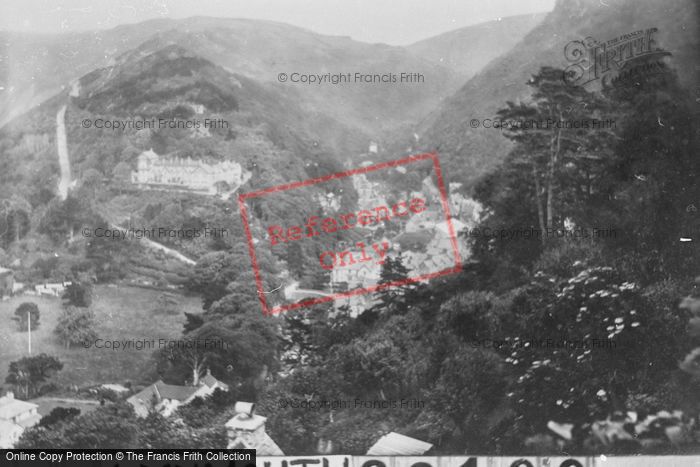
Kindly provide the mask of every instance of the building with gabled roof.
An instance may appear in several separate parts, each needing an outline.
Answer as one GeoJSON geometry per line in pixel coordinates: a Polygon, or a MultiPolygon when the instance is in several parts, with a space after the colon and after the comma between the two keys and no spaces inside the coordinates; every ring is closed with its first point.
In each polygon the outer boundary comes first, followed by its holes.
{"type": "Polygon", "coordinates": [[[217,389],[228,392],[229,386],[218,380],[207,369],[207,374],[200,380],[198,386],[184,386],[167,384],[160,380],[148,386],[139,392],[128,398],[127,402],[133,406],[137,416],[143,417],[147,416],[150,411],[155,410],[159,412],[164,416],[169,416],[180,406],[188,404],[193,400],[198,397],[204,398],[210,395],[217,389]]]}
{"type": "Polygon", "coordinates": [[[250,174],[245,174],[241,165],[233,161],[223,161],[211,164],[197,159],[177,157],[160,156],[151,149],[140,154],[137,161],[137,170],[131,173],[131,180],[133,184],[143,187],[193,191],[213,195],[218,193],[220,182],[224,182],[228,185],[228,189],[234,189],[246,182],[250,174]]]}
{"type": "Polygon", "coordinates": [[[210,370],[208,368],[206,375],[200,379],[200,384],[206,385],[212,392],[218,388],[224,391],[228,391],[230,386],[218,380],[212,375],[210,370]]]}

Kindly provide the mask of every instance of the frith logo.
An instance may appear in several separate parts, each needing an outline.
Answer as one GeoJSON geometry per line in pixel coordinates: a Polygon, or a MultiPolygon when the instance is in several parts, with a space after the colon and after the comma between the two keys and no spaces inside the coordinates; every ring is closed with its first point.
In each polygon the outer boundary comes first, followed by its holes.
{"type": "Polygon", "coordinates": [[[616,86],[622,86],[640,76],[660,73],[665,71],[665,65],[661,60],[671,54],[658,46],[655,38],[658,28],[643,29],[604,42],[600,42],[591,37],[581,40],[569,42],[564,49],[565,59],[571,63],[564,71],[563,79],[568,85],[592,87],[594,83],[598,83],[603,87],[616,86]]]}

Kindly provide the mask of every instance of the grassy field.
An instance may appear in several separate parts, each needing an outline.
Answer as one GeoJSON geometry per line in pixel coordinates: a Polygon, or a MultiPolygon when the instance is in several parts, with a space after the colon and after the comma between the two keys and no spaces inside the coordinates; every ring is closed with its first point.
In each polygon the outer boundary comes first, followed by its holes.
{"type": "MultiPolygon", "coordinates": [[[[65,366],[51,381],[62,387],[74,385],[82,386],[106,383],[123,383],[128,380],[135,384],[150,383],[155,376],[151,359],[153,350],[147,349],[140,350],[132,349],[115,351],[110,349],[86,348],[77,346],[67,349],[59,342],[53,332],[62,309],[61,300],[57,298],[19,296],[0,303],[0,386],[8,387],[4,382],[10,362],[17,360],[27,355],[27,332],[19,332],[17,322],[13,320],[15,310],[22,302],[35,302],[40,310],[40,327],[32,333],[32,354],[46,353],[57,357],[65,366]]],[[[178,297],[179,314],[161,314],[154,312],[158,298],[162,292],[134,287],[115,287],[99,286],[95,287],[92,307],[95,313],[97,338],[108,340],[149,340],[163,338],[175,339],[181,336],[184,319],[183,312],[196,313],[201,312],[201,300],[196,297],[178,297]]]]}

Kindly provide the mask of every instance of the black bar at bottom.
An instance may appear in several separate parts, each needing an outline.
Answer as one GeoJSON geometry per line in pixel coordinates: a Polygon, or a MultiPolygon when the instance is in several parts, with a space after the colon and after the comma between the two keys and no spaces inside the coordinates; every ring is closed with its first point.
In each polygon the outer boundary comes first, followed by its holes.
{"type": "Polygon", "coordinates": [[[43,450],[34,449],[2,449],[0,453],[0,465],[16,467],[52,467],[73,466],[96,467],[221,467],[256,467],[256,450],[196,449],[184,449],[180,450],[164,449],[155,450],[141,449],[50,449],[43,450]]]}

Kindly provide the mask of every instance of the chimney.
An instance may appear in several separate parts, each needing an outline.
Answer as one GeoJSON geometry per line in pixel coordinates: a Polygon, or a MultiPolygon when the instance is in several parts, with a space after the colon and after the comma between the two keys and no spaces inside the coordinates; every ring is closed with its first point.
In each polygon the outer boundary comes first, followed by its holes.
{"type": "Polygon", "coordinates": [[[236,415],[227,422],[225,426],[227,430],[229,445],[243,441],[250,449],[256,449],[261,446],[265,438],[265,426],[266,418],[254,413],[255,407],[255,403],[241,402],[237,402],[234,407],[236,415]]]}

